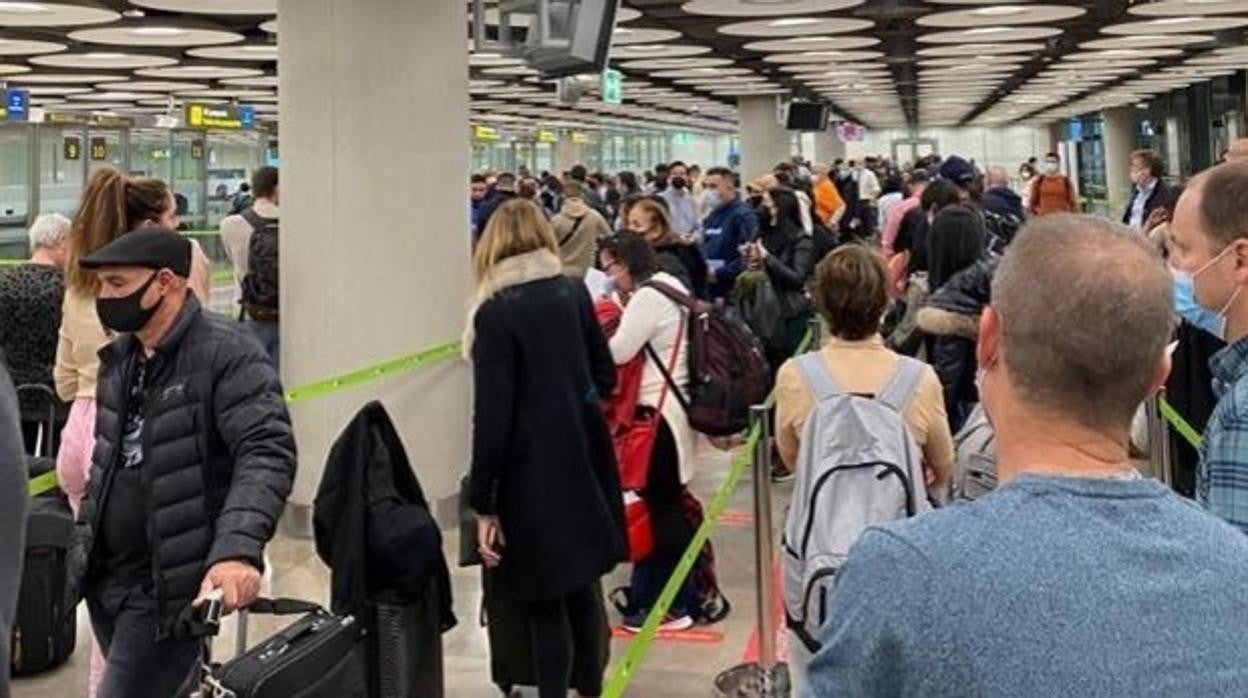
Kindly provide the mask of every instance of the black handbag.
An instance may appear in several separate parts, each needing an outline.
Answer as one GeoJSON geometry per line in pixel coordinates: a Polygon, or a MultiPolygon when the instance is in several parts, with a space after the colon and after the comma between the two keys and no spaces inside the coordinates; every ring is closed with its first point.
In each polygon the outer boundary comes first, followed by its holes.
{"type": "Polygon", "coordinates": [[[481,565],[483,561],[478,550],[477,515],[470,505],[471,480],[468,474],[461,479],[458,505],[459,527],[459,567],[469,567],[481,565]]]}
{"type": "Polygon", "coordinates": [[[221,666],[205,660],[200,696],[204,698],[368,698],[368,651],[366,643],[362,642],[363,629],[353,616],[336,616],[315,604],[289,599],[259,599],[247,609],[252,613],[280,615],[306,614],[278,633],[221,666]]]}

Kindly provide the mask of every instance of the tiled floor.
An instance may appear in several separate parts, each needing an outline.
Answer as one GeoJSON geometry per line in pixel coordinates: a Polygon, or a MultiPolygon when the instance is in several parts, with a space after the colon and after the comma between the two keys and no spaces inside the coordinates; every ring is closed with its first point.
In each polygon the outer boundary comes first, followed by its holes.
{"type": "MultiPolygon", "coordinates": [[[[735,607],[727,621],[705,629],[723,634],[719,641],[706,643],[659,641],[654,644],[631,685],[628,696],[714,696],[713,682],[717,673],[741,661],[754,627],[755,606],[754,553],[751,519],[752,490],[748,475],[733,497],[728,516],[714,534],[721,588],[735,607]]],[[[488,645],[485,632],[477,623],[480,596],[479,570],[451,568],[458,626],[444,637],[447,696],[481,698],[501,695],[490,683],[488,645]]],[[[311,541],[280,537],[268,548],[273,570],[266,594],[326,601],[330,574],[316,557],[311,541]]],[[[84,614],[79,625],[80,647],[68,664],[48,674],[14,681],[14,698],[73,698],[84,695],[87,669],[87,622],[84,614]]],[[[728,469],[727,459],[721,455],[705,458],[693,489],[706,504],[728,469]]],[[[250,623],[250,638],[253,642],[279,629],[287,620],[257,617],[250,623]]],[[[228,658],[232,653],[234,626],[228,619],[215,649],[217,657],[228,658]]],[[[774,492],[776,520],[782,520],[789,488],[781,486],[774,492]]],[[[454,561],[458,544],[456,531],[449,531],[446,542],[448,560],[454,561]]],[[[622,583],[628,573],[625,565],[603,584],[608,590],[622,583]]],[[[623,656],[629,640],[616,638],[612,647],[613,662],[623,656]]]]}

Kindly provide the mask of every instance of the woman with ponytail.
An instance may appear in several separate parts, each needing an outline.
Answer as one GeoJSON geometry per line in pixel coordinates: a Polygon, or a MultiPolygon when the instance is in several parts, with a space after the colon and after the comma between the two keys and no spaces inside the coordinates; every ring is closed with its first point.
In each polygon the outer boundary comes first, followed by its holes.
{"type": "MultiPolygon", "coordinates": [[[[98,350],[111,339],[97,316],[95,304],[100,285],[95,274],[80,267],[78,262],[127,232],[150,225],[174,231],[179,225],[173,194],[163,181],[145,178],[130,178],[109,167],[95,172],[84,191],[68,235],[66,286],[54,375],[58,396],[72,405],[57,456],[57,478],[76,515],[85,491],[94,445],[96,379],[99,366],[98,350]]],[[[190,283],[193,292],[202,302],[208,299],[208,262],[202,250],[195,245],[190,283]]],[[[103,672],[104,662],[97,645],[93,642],[88,696],[93,696],[103,672]]]]}

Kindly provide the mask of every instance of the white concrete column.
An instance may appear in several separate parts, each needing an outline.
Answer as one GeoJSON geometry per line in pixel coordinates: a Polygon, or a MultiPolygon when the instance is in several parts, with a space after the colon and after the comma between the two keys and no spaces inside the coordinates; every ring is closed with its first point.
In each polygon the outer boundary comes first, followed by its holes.
{"type": "Polygon", "coordinates": [[[747,182],[757,177],[771,172],[775,165],[790,158],[792,154],[791,133],[784,128],[777,118],[776,98],[772,96],[739,97],[741,165],[740,172],[743,182],[747,182]]]}
{"type": "Polygon", "coordinates": [[[584,164],[582,158],[582,146],[565,138],[557,141],[554,145],[554,169],[557,176],[569,170],[574,166],[578,164],[584,164]]]}
{"type": "Polygon", "coordinates": [[[813,162],[818,164],[831,165],[838,159],[846,159],[846,145],[833,128],[829,130],[815,134],[815,148],[813,162]]]}
{"type": "MultiPolygon", "coordinates": [[[[470,241],[464,183],[469,178],[466,6],[464,2],[413,2],[409,0],[278,0],[283,35],[280,44],[282,243],[282,362],[284,383],[290,387],[348,372],[460,337],[468,293],[470,241]]],[[[299,450],[299,470],[292,504],[312,503],[330,446],[357,409],[372,399],[382,400],[397,425],[427,496],[433,501],[451,494],[469,463],[470,373],[464,362],[453,360],[291,407],[299,450]]]]}
{"type": "Polygon", "coordinates": [[[1136,110],[1132,105],[1106,110],[1102,113],[1104,122],[1103,133],[1108,212],[1110,218],[1117,220],[1126,208],[1131,191],[1132,184],[1130,180],[1130,155],[1136,148],[1136,110]]]}

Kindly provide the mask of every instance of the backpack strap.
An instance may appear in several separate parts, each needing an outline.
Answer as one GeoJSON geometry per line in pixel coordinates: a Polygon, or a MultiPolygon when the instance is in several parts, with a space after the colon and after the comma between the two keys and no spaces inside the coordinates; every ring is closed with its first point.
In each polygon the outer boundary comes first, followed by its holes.
{"type": "Polygon", "coordinates": [[[907,406],[918,386],[925,364],[910,357],[900,356],[897,366],[887,386],[876,396],[876,400],[900,412],[907,406]]]}
{"type": "Polygon", "coordinates": [[[827,369],[826,364],[819,352],[811,352],[797,358],[797,367],[808,389],[814,396],[817,402],[825,401],[844,392],[840,387],[827,369]]]}
{"type": "Polygon", "coordinates": [[[238,214],[247,221],[254,231],[259,231],[267,229],[277,223],[278,219],[262,217],[255,211],[254,207],[249,207],[238,214]]]}

